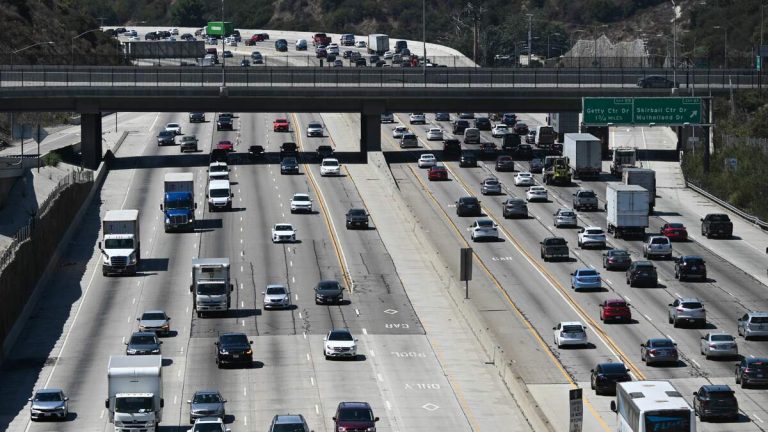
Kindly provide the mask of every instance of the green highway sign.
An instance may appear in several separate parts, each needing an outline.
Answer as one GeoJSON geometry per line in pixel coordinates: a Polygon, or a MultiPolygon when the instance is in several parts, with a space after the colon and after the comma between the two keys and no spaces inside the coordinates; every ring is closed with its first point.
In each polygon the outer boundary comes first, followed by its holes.
{"type": "Polygon", "coordinates": [[[583,98],[583,124],[588,125],[635,125],[654,124],[660,126],[679,126],[687,124],[694,125],[702,123],[702,109],[701,98],[695,97],[688,98],[680,97],[646,97],[641,98],[583,98]]]}

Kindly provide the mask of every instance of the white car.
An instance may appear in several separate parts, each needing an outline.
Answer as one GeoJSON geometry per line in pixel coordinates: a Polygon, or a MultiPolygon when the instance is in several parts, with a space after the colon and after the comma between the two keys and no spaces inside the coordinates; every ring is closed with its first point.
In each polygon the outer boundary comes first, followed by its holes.
{"type": "Polygon", "coordinates": [[[292,198],[290,202],[290,209],[291,213],[304,212],[313,213],[313,204],[311,199],[309,195],[304,193],[295,193],[292,198]]]}
{"type": "Polygon", "coordinates": [[[284,308],[288,308],[291,306],[290,293],[285,286],[278,284],[271,284],[266,286],[266,291],[262,292],[264,296],[263,305],[264,309],[284,308]]]}
{"type": "Polygon", "coordinates": [[[341,175],[341,165],[337,159],[333,158],[326,158],[321,161],[320,172],[321,176],[337,176],[341,175]]]}
{"type": "Polygon", "coordinates": [[[231,432],[231,429],[225,427],[223,419],[219,417],[201,417],[196,420],[192,428],[187,431],[190,432],[231,432]]]}
{"type": "Polygon", "coordinates": [[[495,240],[499,238],[497,225],[489,218],[477,218],[468,229],[471,233],[471,240],[476,241],[483,239],[495,240]]]}
{"type": "Polygon", "coordinates": [[[548,193],[546,189],[542,186],[530,186],[526,193],[526,200],[530,202],[531,201],[548,201],[548,193]]]}
{"type": "Polygon", "coordinates": [[[384,59],[392,59],[395,53],[393,51],[389,50],[384,53],[384,59]]]}
{"type": "Polygon", "coordinates": [[[358,48],[366,48],[367,45],[365,41],[361,40],[357,41],[356,40],[355,46],[358,48]]]}
{"type": "Polygon", "coordinates": [[[592,247],[596,247],[601,249],[606,247],[606,238],[604,230],[602,228],[593,226],[588,226],[580,229],[578,235],[578,246],[582,248],[592,247]]]}
{"type": "Polygon", "coordinates": [[[227,164],[223,162],[213,162],[209,164],[208,175],[209,181],[214,180],[229,180],[229,169],[227,164]]]}
{"type": "Polygon", "coordinates": [[[392,134],[393,138],[402,138],[403,134],[407,133],[408,132],[408,128],[404,126],[398,126],[394,128],[393,127],[392,134]]]}
{"type": "Polygon", "coordinates": [[[442,129],[438,128],[430,128],[427,133],[427,140],[443,140],[444,138],[443,132],[442,129]]]}
{"type": "Polygon", "coordinates": [[[326,48],[328,54],[340,55],[339,54],[339,48],[338,44],[334,43],[330,43],[326,48]]]}
{"type": "Polygon", "coordinates": [[[502,123],[497,123],[493,128],[491,132],[492,136],[495,137],[502,137],[505,135],[509,133],[508,127],[507,125],[502,123]]]}
{"type": "Polygon", "coordinates": [[[182,133],[181,127],[179,123],[167,123],[164,130],[172,132],[176,135],[181,135],[182,133]]]}
{"type": "Polygon", "coordinates": [[[534,186],[534,179],[533,175],[529,172],[520,172],[515,174],[514,179],[514,184],[517,186],[534,186]]]}
{"type": "Polygon", "coordinates": [[[667,259],[672,259],[672,244],[669,238],[665,236],[650,236],[647,240],[647,242],[643,244],[643,257],[650,259],[654,257],[664,257],[667,259]]]}
{"type": "Polygon", "coordinates": [[[324,354],[326,359],[329,359],[333,357],[343,357],[355,359],[357,357],[356,346],[357,339],[352,336],[349,330],[345,329],[332,329],[324,338],[324,354]]]}
{"type": "Polygon", "coordinates": [[[420,123],[421,124],[426,124],[426,118],[424,113],[411,113],[409,116],[409,122],[412,124],[420,123]]]}
{"type": "Polygon", "coordinates": [[[560,322],[553,328],[554,334],[554,343],[559,348],[563,346],[588,346],[588,341],[586,331],[586,327],[580,322],[575,321],[571,322],[560,322]]]}
{"type": "Polygon", "coordinates": [[[435,166],[437,162],[437,160],[434,154],[430,154],[429,153],[425,154],[422,154],[419,159],[418,162],[418,167],[421,168],[427,168],[435,166]]]}
{"type": "Polygon", "coordinates": [[[296,242],[296,231],[293,226],[289,223],[278,223],[273,226],[272,231],[272,243],[283,242],[296,242]]]}

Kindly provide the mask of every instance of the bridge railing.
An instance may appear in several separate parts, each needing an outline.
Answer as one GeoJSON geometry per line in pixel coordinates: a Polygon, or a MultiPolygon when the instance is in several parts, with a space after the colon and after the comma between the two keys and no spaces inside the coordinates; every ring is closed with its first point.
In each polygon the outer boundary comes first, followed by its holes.
{"type": "Polygon", "coordinates": [[[130,66],[104,67],[30,66],[0,67],[0,87],[40,87],[73,86],[104,87],[191,86],[195,87],[220,86],[224,82],[228,86],[263,87],[420,87],[533,87],[552,88],[637,87],[639,79],[652,75],[660,75],[678,82],[680,88],[690,89],[727,88],[759,88],[765,80],[762,73],[749,69],[699,69],[674,72],[668,69],[629,68],[625,69],[585,68],[553,68],[549,69],[491,68],[383,68],[361,67],[357,68],[285,67],[256,68],[222,67],[134,67],[130,66]]]}

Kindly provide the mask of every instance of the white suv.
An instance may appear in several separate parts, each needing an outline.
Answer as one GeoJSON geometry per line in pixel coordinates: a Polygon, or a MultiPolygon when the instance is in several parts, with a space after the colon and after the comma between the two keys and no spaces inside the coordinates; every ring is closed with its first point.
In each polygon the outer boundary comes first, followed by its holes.
{"type": "Polygon", "coordinates": [[[655,257],[663,257],[667,259],[672,259],[672,247],[671,240],[665,236],[650,236],[643,245],[643,256],[646,258],[651,259],[655,257]]]}
{"type": "Polygon", "coordinates": [[[320,168],[320,176],[327,176],[332,175],[337,176],[341,175],[341,165],[337,159],[333,158],[326,158],[322,160],[320,168]]]}
{"type": "Polygon", "coordinates": [[[304,212],[313,213],[313,204],[311,199],[308,194],[300,193],[295,193],[290,202],[290,209],[291,213],[295,213],[300,211],[304,212]]]}
{"type": "Polygon", "coordinates": [[[218,417],[201,417],[203,418],[198,418],[192,428],[187,431],[189,432],[231,432],[232,429],[226,428],[222,418],[218,417]]]}
{"type": "Polygon", "coordinates": [[[424,113],[411,113],[409,116],[409,122],[412,124],[420,123],[422,124],[426,124],[426,118],[424,113]]]}
{"type": "Polygon", "coordinates": [[[606,244],[606,238],[605,233],[601,227],[588,226],[580,229],[578,235],[578,246],[582,248],[591,247],[605,248],[606,244]]]}
{"type": "Polygon", "coordinates": [[[278,223],[273,226],[272,231],[272,243],[285,242],[296,242],[296,231],[293,226],[289,223],[278,223]]]}
{"type": "Polygon", "coordinates": [[[329,331],[324,340],[324,354],[326,359],[333,357],[341,357],[354,359],[357,357],[356,350],[356,344],[357,340],[351,334],[349,330],[345,329],[334,329],[329,331]]]}

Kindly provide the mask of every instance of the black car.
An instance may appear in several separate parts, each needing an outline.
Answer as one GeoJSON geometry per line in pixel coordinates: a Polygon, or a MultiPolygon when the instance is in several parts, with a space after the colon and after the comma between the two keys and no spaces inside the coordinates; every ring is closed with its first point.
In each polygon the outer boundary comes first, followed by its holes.
{"type": "Polygon", "coordinates": [[[344,294],[344,289],[338,281],[334,280],[322,280],[314,287],[315,299],[315,304],[320,304],[339,303],[343,302],[344,294]]]}
{"type": "Polygon", "coordinates": [[[280,150],[280,158],[291,157],[298,157],[298,147],[296,143],[292,142],[286,142],[281,145],[280,150]]]}
{"type": "Polygon", "coordinates": [[[533,155],[533,150],[531,144],[521,144],[517,146],[514,152],[515,158],[519,160],[531,160],[533,155]]]}
{"type": "Polygon", "coordinates": [[[298,162],[295,157],[285,157],[280,162],[280,170],[281,174],[299,174],[299,166],[298,162]]]}
{"type": "Polygon", "coordinates": [[[705,261],[701,256],[691,256],[687,255],[676,258],[675,269],[675,278],[681,280],[695,278],[703,281],[707,281],[707,273],[705,261]]]}
{"type": "Polygon", "coordinates": [[[460,155],[461,151],[461,142],[457,139],[444,139],[443,142],[443,156],[447,156],[451,155],[456,156],[460,155]]]}
{"type": "Polygon", "coordinates": [[[461,152],[459,163],[459,167],[477,167],[477,157],[474,151],[469,150],[465,150],[461,152]]]}
{"type": "Polygon", "coordinates": [[[603,253],[603,268],[607,270],[613,270],[615,269],[625,271],[628,269],[632,262],[630,254],[626,250],[618,249],[613,249],[603,253]]]}
{"type": "Polygon", "coordinates": [[[508,126],[512,127],[516,124],[517,120],[517,117],[515,113],[503,113],[502,116],[501,122],[507,125],[508,126]]]}
{"type": "Polygon", "coordinates": [[[223,52],[223,58],[233,58],[233,53],[231,51],[227,50],[226,50],[224,51],[223,52]]]}
{"type": "Polygon", "coordinates": [[[249,67],[250,65],[250,61],[247,59],[242,59],[240,63],[240,66],[243,67],[249,67]]]}
{"type": "Polygon", "coordinates": [[[316,156],[318,160],[321,160],[325,158],[330,158],[334,156],[334,149],[329,145],[319,145],[317,148],[316,152],[316,156]]]}
{"type": "Polygon", "coordinates": [[[149,331],[145,332],[134,332],[126,343],[126,355],[161,355],[161,347],[162,341],[159,340],[155,332],[149,331]]]}
{"type": "Polygon", "coordinates": [[[462,119],[458,119],[453,122],[452,134],[463,134],[465,130],[465,129],[469,127],[469,122],[466,120],[462,119]]]}
{"type": "Polygon", "coordinates": [[[514,171],[514,159],[510,156],[506,155],[502,155],[496,159],[495,170],[498,172],[510,171],[514,171]]]}
{"type": "Polygon", "coordinates": [[[477,117],[474,122],[474,127],[478,129],[479,130],[491,130],[492,126],[491,121],[486,117],[477,117]]]}
{"type": "Polygon", "coordinates": [[[615,394],[617,382],[627,382],[632,380],[629,374],[629,370],[624,363],[601,363],[591,370],[591,388],[595,391],[597,395],[606,394],[615,394]]]}
{"type": "Polygon", "coordinates": [[[437,112],[439,113],[435,113],[435,120],[438,121],[450,121],[450,114],[446,112],[437,112]]]}
{"type": "Polygon", "coordinates": [[[481,210],[480,201],[475,197],[468,196],[466,197],[460,197],[456,202],[456,211],[458,216],[481,216],[482,212],[481,210]]]}
{"type": "Polygon", "coordinates": [[[358,67],[363,67],[367,66],[367,62],[365,58],[359,57],[361,58],[356,58],[354,61],[355,66],[358,67]]]}
{"type": "Polygon", "coordinates": [[[518,135],[527,135],[529,132],[529,128],[527,124],[522,122],[517,122],[513,128],[513,132],[518,135]]]}
{"type": "Polygon", "coordinates": [[[223,149],[212,149],[210,153],[209,163],[217,162],[221,162],[228,163],[229,152],[223,149]]]}
{"type": "Polygon", "coordinates": [[[253,363],[252,341],[243,333],[224,333],[219,336],[217,343],[215,341],[216,351],[216,363],[218,368],[231,364],[239,364],[247,367],[251,367],[253,363]]]}
{"type": "Polygon", "coordinates": [[[734,421],[738,419],[739,415],[739,408],[735,393],[728,385],[702,385],[698,391],[693,393],[694,407],[694,411],[699,416],[701,421],[705,421],[711,418],[722,418],[734,421]]]}
{"type": "Polygon", "coordinates": [[[679,83],[660,75],[651,75],[638,79],[637,86],[643,88],[675,88],[679,87],[679,83]]]}
{"type": "Polygon", "coordinates": [[[631,263],[626,272],[626,281],[631,288],[640,284],[655,287],[657,286],[658,280],[657,272],[655,266],[649,261],[635,261],[631,263]]]}
{"type": "Polygon", "coordinates": [[[359,228],[363,228],[367,229],[369,226],[369,216],[365,209],[358,208],[354,208],[349,210],[346,214],[346,228],[350,229],[355,227],[359,228]]]}
{"type": "Polygon", "coordinates": [[[736,364],[735,371],[735,383],[741,385],[742,389],[751,384],[762,385],[768,384],[768,358],[746,357],[741,360],[741,362],[736,364]]]}
{"type": "Polygon", "coordinates": [[[205,122],[205,113],[203,112],[190,112],[189,115],[189,119],[190,123],[201,122],[205,122]]]}
{"type": "Polygon", "coordinates": [[[220,116],[217,121],[217,131],[226,130],[233,130],[233,119],[230,117],[224,117],[220,116]]]}
{"type": "Polygon", "coordinates": [[[174,145],[175,143],[175,138],[176,134],[172,131],[166,131],[164,130],[159,133],[157,137],[158,145],[174,145]]]}

